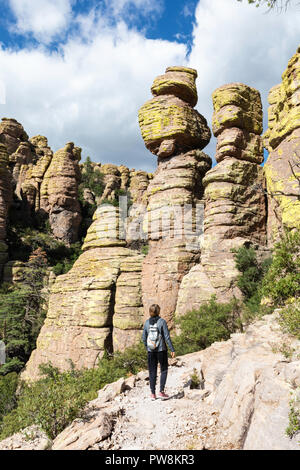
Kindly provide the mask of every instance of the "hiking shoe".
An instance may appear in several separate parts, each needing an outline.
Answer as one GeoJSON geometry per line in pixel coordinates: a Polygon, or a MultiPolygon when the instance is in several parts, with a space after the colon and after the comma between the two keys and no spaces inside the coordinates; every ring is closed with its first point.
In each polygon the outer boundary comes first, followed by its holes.
{"type": "Polygon", "coordinates": [[[156,400],[156,395],[155,394],[151,394],[151,398],[152,400],[156,400]]]}
{"type": "Polygon", "coordinates": [[[159,397],[165,399],[169,398],[169,394],[168,396],[165,392],[160,392],[159,395],[159,397]]]}

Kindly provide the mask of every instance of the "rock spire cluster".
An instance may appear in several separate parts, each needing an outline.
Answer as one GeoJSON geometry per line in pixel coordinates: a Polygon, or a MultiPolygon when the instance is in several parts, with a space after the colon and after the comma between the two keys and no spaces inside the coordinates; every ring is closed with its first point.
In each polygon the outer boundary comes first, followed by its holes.
{"type": "Polygon", "coordinates": [[[142,278],[143,300],[146,317],[148,313],[148,308],[153,303],[157,303],[161,306],[162,316],[172,325],[179,287],[183,276],[200,260],[199,240],[195,232],[196,205],[203,212],[203,190],[202,179],[211,166],[211,158],[200,150],[209,143],[211,134],[205,118],[193,108],[197,102],[197,93],[195,83],[197,72],[193,69],[181,67],[169,67],[164,75],[158,77],[154,80],[151,90],[154,97],[143,105],[139,112],[139,121],[142,135],[146,146],[153,154],[158,156],[158,167],[147,189],[147,216],[145,223],[149,239],[149,251],[143,265],[142,278]]]}

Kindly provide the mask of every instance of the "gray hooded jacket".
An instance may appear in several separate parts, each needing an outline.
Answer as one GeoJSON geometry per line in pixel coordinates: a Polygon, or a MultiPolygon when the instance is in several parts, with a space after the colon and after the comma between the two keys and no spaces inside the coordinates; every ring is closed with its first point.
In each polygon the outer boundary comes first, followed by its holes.
{"type": "Polygon", "coordinates": [[[157,321],[157,325],[161,334],[161,338],[160,342],[156,351],[159,352],[167,350],[167,344],[172,353],[173,351],[174,353],[174,348],[171,340],[168,328],[166,321],[162,318],[158,317],[158,321],[156,316],[151,318],[147,319],[144,326],[142,337],[143,342],[148,352],[153,352],[152,350],[147,347],[147,339],[149,331],[150,321],[152,324],[152,320],[153,320],[157,321]]]}

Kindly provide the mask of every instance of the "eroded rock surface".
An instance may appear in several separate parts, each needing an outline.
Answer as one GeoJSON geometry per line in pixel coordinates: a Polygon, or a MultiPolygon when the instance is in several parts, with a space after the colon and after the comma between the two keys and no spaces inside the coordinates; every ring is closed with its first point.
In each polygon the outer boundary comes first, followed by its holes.
{"type": "Polygon", "coordinates": [[[248,326],[245,332],[233,334],[229,340],[215,343],[205,350],[183,356],[170,361],[166,392],[171,396],[169,400],[150,400],[148,373],[144,371],[127,379],[122,378],[100,390],[97,398],[88,404],[83,417],[77,419],[55,438],[52,449],[57,450],[182,450],[187,449],[203,450],[299,450],[299,434],[290,439],[285,432],[289,425],[290,399],[299,399],[300,373],[300,363],[297,355],[300,345],[298,340],[283,333],[277,322],[278,311],[248,326]],[[280,351],[283,344],[289,344],[294,353],[288,360],[280,351]],[[197,374],[199,381],[199,388],[191,389],[191,376],[197,374]]]}
{"type": "Polygon", "coordinates": [[[137,252],[126,247],[126,241],[119,239],[119,216],[118,209],[111,205],[104,205],[98,207],[94,215],[94,220],[87,233],[83,247],[83,253],[77,260],[72,268],[67,274],[59,276],[53,286],[51,292],[47,317],[37,340],[37,348],[32,354],[23,374],[24,380],[33,380],[39,376],[38,365],[51,361],[53,365],[62,370],[69,369],[71,359],[76,368],[89,367],[94,367],[103,355],[105,350],[111,351],[121,349],[136,343],[141,333],[143,314],[141,292],[141,275],[143,256],[137,252]]]}
{"type": "Polygon", "coordinates": [[[77,241],[79,225],[82,219],[80,205],[78,199],[78,187],[80,180],[80,174],[79,163],[81,156],[81,148],[75,147],[73,143],[69,143],[63,148],[55,153],[45,174],[41,186],[41,194],[40,207],[47,213],[49,213],[49,219],[52,231],[56,238],[68,244],[77,241]]]}
{"type": "Polygon", "coordinates": [[[183,277],[200,258],[199,234],[201,227],[196,232],[196,206],[203,211],[203,191],[202,178],[211,166],[211,159],[200,150],[210,141],[210,131],[204,117],[192,108],[198,102],[195,81],[197,74],[196,70],[180,67],[167,68],[165,75],[156,78],[151,89],[155,97],[144,105],[139,112],[139,120],[142,136],[148,149],[158,157],[158,167],[146,191],[147,207],[147,215],[144,226],[149,238],[149,252],[144,262],[142,276],[143,300],[146,316],[151,303],[158,303],[161,307],[161,313],[171,326],[176,305],[178,290],[183,277]]]}
{"type": "Polygon", "coordinates": [[[257,188],[264,188],[264,178],[263,169],[259,165],[263,160],[263,148],[260,134],[262,130],[262,109],[260,96],[258,91],[241,83],[233,83],[219,88],[213,94],[214,111],[213,120],[213,130],[217,140],[217,151],[216,155],[217,165],[207,172],[202,182],[205,188],[204,235],[201,254],[201,263],[194,267],[183,279],[180,289],[176,311],[176,315],[180,315],[200,306],[204,302],[209,300],[214,293],[219,301],[224,301],[231,299],[234,295],[239,297],[240,293],[235,283],[238,272],[235,266],[234,254],[230,251],[246,244],[252,244],[261,252],[265,252],[266,238],[266,208],[264,192],[257,188]]]}
{"type": "Polygon", "coordinates": [[[12,199],[12,188],[11,175],[9,169],[9,158],[7,150],[5,145],[0,143],[0,279],[1,281],[2,272],[4,263],[7,261],[7,248],[6,239],[7,219],[8,212],[12,199]]]}
{"type": "Polygon", "coordinates": [[[300,47],[297,52],[291,59],[282,77],[282,83],[272,88],[269,94],[269,127],[264,137],[264,143],[269,152],[269,156],[264,167],[267,185],[269,209],[268,214],[268,238],[270,245],[278,240],[284,228],[300,228],[300,222],[300,47]]]}

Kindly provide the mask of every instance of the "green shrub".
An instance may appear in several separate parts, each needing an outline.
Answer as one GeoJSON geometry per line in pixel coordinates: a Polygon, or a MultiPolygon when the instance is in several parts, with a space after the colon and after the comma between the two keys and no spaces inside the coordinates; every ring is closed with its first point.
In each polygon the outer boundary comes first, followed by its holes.
{"type": "Polygon", "coordinates": [[[258,261],[256,250],[252,247],[243,246],[236,250],[233,249],[236,267],[241,274],[237,277],[237,285],[243,294],[244,298],[244,319],[251,320],[260,314],[263,307],[261,307],[262,291],[262,285],[263,279],[266,274],[267,273],[271,263],[271,258],[268,258],[262,261],[258,261]]]}
{"type": "Polygon", "coordinates": [[[32,254],[26,266],[26,275],[22,281],[12,285],[3,285],[0,289],[0,339],[4,341],[6,347],[7,363],[0,367],[0,375],[4,375],[13,371],[19,372],[29,358],[31,352],[35,347],[37,337],[45,318],[45,307],[46,291],[44,287],[44,282],[47,266],[47,262],[45,254],[42,250],[36,250],[32,254]]]}
{"type": "Polygon", "coordinates": [[[174,343],[174,347],[177,354],[181,355],[201,350],[206,348],[214,342],[218,341],[227,340],[234,331],[242,328],[241,318],[242,314],[241,304],[235,299],[228,303],[217,303],[213,295],[209,302],[204,304],[197,310],[190,312],[183,316],[178,318],[176,322],[180,330],[180,334],[172,339],[174,343]]]}
{"type": "Polygon", "coordinates": [[[295,397],[290,400],[289,424],[287,428],[286,429],[286,433],[288,437],[292,438],[297,434],[300,432],[300,388],[297,389],[295,397]]]}
{"type": "Polygon", "coordinates": [[[300,231],[290,232],[286,231],[283,236],[280,242],[275,245],[272,263],[263,281],[263,286],[262,291],[265,296],[271,299],[275,307],[283,306],[286,302],[288,300],[292,298],[298,298],[300,294],[300,231]]]}
{"type": "Polygon", "coordinates": [[[298,301],[294,303],[286,306],[280,310],[279,319],[279,323],[284,331],[294,336],[300,340],[300,305],[298,301]]]}
{"type": "Polygon", "coordinates": [[[1,399],[0,400],[0,424],[5,414],[6,416],[16,405],[16,401],[15,394],[17,387],[18,379],[18,375],[15,373],[11,373],[4,376],[0,376],[0,395],[1,399]]]}
{"type": "Polygon", "coordinates": [[[0,440],[4,438],[34,424],[39,425],[52,439],[77,417],[81,416],[82,411],[86,403],[97,397],[97,392],[105,385],[132,374],[136,374],[138,371],[147,367],[147,356],[144,345],[141,343],[135,347],[128,348],[123,352],[118,352],[111,356],[107,355],[99,361],[99,365],[92,369],[75,370],[72,366],[70,371],[61,373],[50,364],[40,366],[41,373],[45,375],[34,384],[22,384],[16,408],[4,416],[0,429],[0,440]]]}

